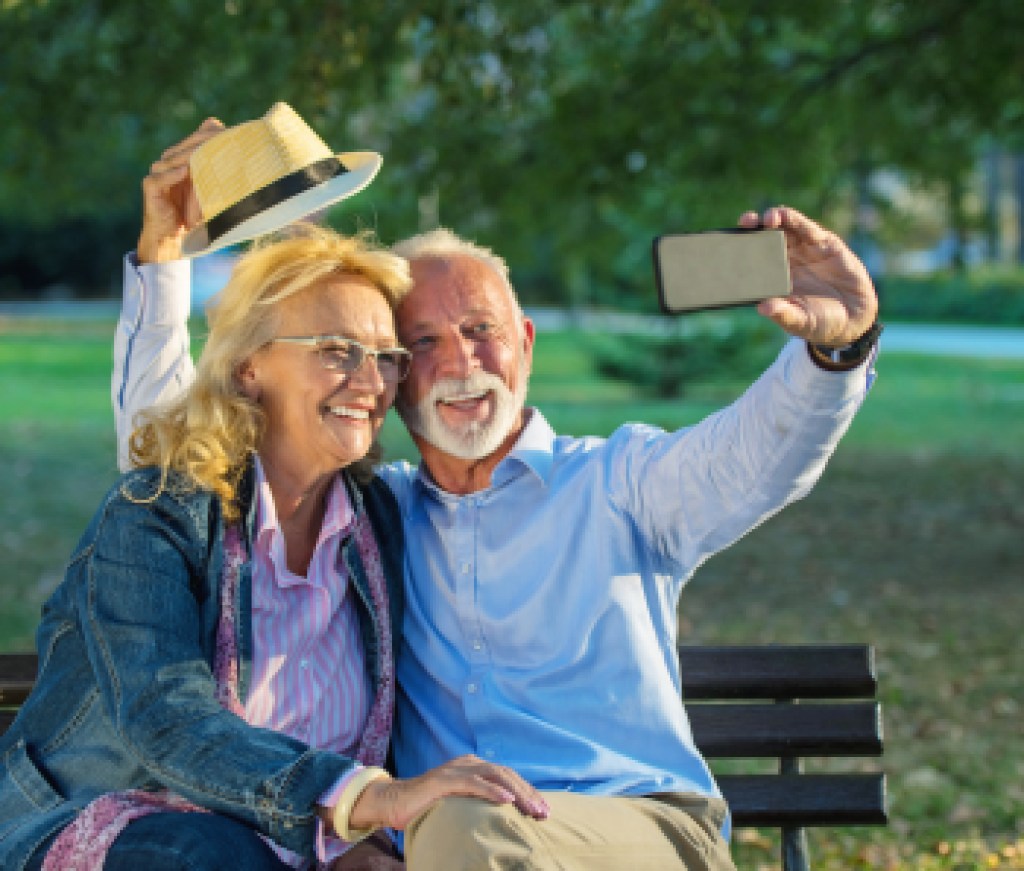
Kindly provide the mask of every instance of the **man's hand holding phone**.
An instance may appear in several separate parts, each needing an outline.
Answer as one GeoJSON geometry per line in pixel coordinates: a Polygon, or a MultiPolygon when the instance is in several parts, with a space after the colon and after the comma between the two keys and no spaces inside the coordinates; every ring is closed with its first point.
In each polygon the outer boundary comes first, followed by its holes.
{"type": "Polygon", "coordinates": [[[740,216],[738,229],[658,236],[654,243],[656,280],[663,310],[673,313],[757,304],[757,310],[788,333],[816,345],[835,347],[847,345],[865,334],[877,319],[878,299],[865,267],[838,236],[789,207],[772,207],[760,215],[752,210],[740,216]]]}
{"type": "Polygon", "coordinates": [[[756,305],[758,312],[776,323],[788,333],[815,345],[841,347],[853,342],[866,333],[876,321],[878,312],[877,294],[865,266],[839,237],[794,209],[779,206],[768,209],[760,216],[751,210],[740,217],[739,226],[748,228],[759,227],[782,230],[785,236],[792,288],[789,296],[769,298],[756,305]]]}

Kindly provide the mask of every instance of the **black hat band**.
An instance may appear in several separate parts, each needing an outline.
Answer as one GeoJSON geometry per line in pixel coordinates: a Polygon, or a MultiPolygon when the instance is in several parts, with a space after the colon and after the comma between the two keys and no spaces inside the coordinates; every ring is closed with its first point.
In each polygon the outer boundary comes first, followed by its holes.
{"type": "Polygon", "coordinates": [[[349,171],[337,157],[331,156],[285,176],[253,192],[207,221],[207,237],[210,244],[247,220],[287,200],[349,171]]]}

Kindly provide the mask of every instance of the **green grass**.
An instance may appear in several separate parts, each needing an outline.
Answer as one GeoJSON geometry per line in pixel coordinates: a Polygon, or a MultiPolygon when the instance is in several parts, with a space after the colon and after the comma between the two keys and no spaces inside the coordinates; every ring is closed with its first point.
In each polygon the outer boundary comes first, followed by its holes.
{"type": "Polygon", "coordinates": [[[87,419],[98,423],[110,419],[109,381],[112,356],[113,325],[84,322],[72,332],[70,327],[56,326],[49,331],[44,323],[30,322],[24,325],[5,324],[0,317],[0,419],[9,424],[15,420],[61,422],[87,419]]]}
{"type": "MultiPolygon", "coordinates": [[[[1024,611],[1024,362],[950,360],[889,354],[883,356],[877,384],[821,482],[806,500],[790,508],[702,567],[683,596],[679,619],[683,638],[696,641],[866,641],[877,647],[884,713],[892,824],[887,829],[828,829],[810,834],[815,868],[979,869],[1024,867],[1024,652],[1018,624],[1024,611]]],[[[115,473],[109,390],[111,324],[0,323],[0,551],[5,569],[0,580],[0,650],[29,647],[40,604],[61,576],[64,561],[115,473]]],[[[745,383],[695,384],[683,401],[638,400],[629,386],[595,379],[578,335],[541,334],[530,395],[560,432],[602,435],[628,419],[674,427],[692,423],[734,398],[745,383]]],[[[737,838],[738,865],[746,870],[778,867],[770,834],[743,831],[737,838]]],[[[388,422],[384,441],[390,456],[415,457],[411,443],[396,419],[388,422]]]]}

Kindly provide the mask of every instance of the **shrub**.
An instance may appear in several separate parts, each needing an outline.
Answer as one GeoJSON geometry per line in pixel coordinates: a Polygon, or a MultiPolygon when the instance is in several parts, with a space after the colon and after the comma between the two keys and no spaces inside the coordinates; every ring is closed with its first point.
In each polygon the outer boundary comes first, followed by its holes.
{"type": "Polygon", "coordinates": [[[713,319],[692,321],[689,328],[664,334],[620,334],[591,336],[587,343],[595,371],[601,376],[630,383],[647,395],[662,398],[681,397],[690,385],[712,381],[752,380],[767,366],[778,352],[782,341],[779,329],[763,318],[738,315],[717,315],[713,319]]]}
{"type": "Polygon", "coordinates": [[[960,275],[955,274],[926,277],[887,277],[880,283],[881,318],[899,320],[1024,325],[1024,270],[998,273],[984,270],[960,275]]]}
{"type": "Polygon", "coordinates": [[[115,297],[119,291],[121,272],[121,259],[125,251],[133,247],[138,234],[139,216],[133,213],[118,214],[94,217],[68,217],[46,227],[35,227],[5,216],[0,216],[0,299],[33,299],[51,295],[72,298],[115,297]]]}

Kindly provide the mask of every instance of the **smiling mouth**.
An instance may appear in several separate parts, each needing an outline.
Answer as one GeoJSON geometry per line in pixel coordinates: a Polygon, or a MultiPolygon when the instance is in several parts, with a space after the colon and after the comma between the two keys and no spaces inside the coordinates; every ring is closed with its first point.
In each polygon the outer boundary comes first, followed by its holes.
{"type": "Polygon", "coordinates": [[[344,406],[326,406],[326,412],[332,416],[348,418],[358,420],[368,420],[370,416],[370,412],[366,409],[356,408],[344,406]]]}
{"type": "Polygon", "coordinates": [[[459,408],[473,405],[486,399],[491,392],[490,390],[485,390],[471,393],[455,394],[440,398],[438,404],[459,408]]]}

